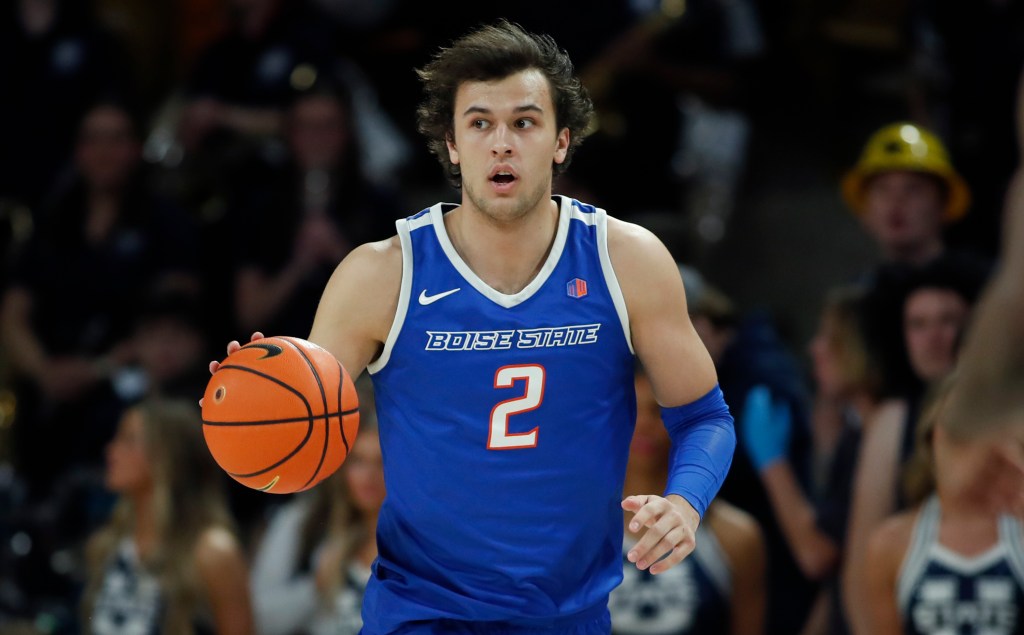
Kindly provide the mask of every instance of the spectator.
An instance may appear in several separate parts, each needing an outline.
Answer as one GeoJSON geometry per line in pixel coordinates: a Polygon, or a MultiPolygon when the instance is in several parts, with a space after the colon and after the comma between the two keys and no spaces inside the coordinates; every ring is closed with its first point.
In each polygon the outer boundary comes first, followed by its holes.
{"type": "MultiPolygon", "coordinates": [[[[863,594],[864,558],[870,534],[885,517],[907,507],[900,493],[898,476],[902,465],[908,460],[913,446],[913,429],[919,415],[921,391],[917,390],[883,401],[865,427],[862,449],[858,456],[849,524],[849,546],[843,568],[843,589],[846,612],[856,632],[863,632],[864,624],[856,621],[866,619],[866,599],[863,594]]],[[[984,281],[940,261],[918,272],[908,285],[903,304],[903,330],[909,366],[922,386],[930,386],[953,370],[956,360],[958,347],[974,303],[984,281]]]]}
{"type": "Polygon", "coordinates": [[[295,635],[305,633],[330,632],[339,635],[358,632],[361,622],[360,614],[362,591],[369,576],[369,567],[375,553],[375,533],[376,515],[383,497],[383,481],[372,385],[365,376],[357,382],[360,405],[360,429],[348,456],[339,471],[311,490],[294,495],[271,511],[266,528],[255,546],[251,579],[258,632],[262,635],[295,635]],[[361,554],[357,561],[349,562],[353,552],[361,554]]]}
{"type": "MultiPolygon", "coordinates": [[[[802,488],[809,489],[809,468],[810,436],[808,406],[810,399],[803,374],[765,312],[754,312],[741,318],[729,298],[713,286],[700,279],[690,267],[682,266],[681,270],[688,293],[688,306],[694,326],[716,365],[722,390],[736,418],[737,438],[744,436],[744,406],[750,391],[758,386],[767,386],[774,399],[786,403],[792,415],[792,433],[785,453],[802,488]]],[[[737,452],[721,491],[722,498],[752,515],[764,532],[768,562],[767,632],[797,632],[806,618],[816,592],[816,584],[804,575],[789,548],[764,486],[750,457],[745,452],[737,452]]]]}
{"type": "Polygon", "coordinates": [[[948,249],[943,231],[947,226],[963,217],[970,208],[970,192],[966,183],[954,167],[942,141],[929,130],[911,123],[899,122],[882,127],[869,138],[857,163],[843,178],[841,189],[846,204],[858,217],[879,248],[881,260],[866,276],[869,293],[866,310],[868,343],[881,362],[884,375],[883,390],[890,395],[912,390],[916,382],[902,347],[902,295],[909,278],[918,270],[941,259],[950,262],[949,267],[986,273],[990,266],[987,259],[969,251],[948,249]]]}
{"type": "MultiPolygon", "coordinates": [[[[657,576],[631,567],[626,555],[634,542],[627,527],[623,548],[623,582],[611,594],[609,604],[612,617],[612,632],[618,635],[657,633],[689,634],[714,633],[725,635],[753,635],[765,633],[766,590],[764,585],[766,556],[764,541],[757,523],[751,515],[718,498],[709,508],[698,530],[697,548],[679,567],[657,576]]],[[[637,393],[637,421],[631,444],[624,491],[626,495],[646,491],[666,479],[671,442],[659,418],[659,408],[648,378],[638,366],[635,382],[637,393]]]]}
{"type": "Polygon", "coordinates": [[[371,419],[366,427],[361,426],[350,456],[342,467],[341,493],[335,492],[336,499],[342,502],[333,508],[329,526],[328,539],[316,566],[317,586],[321,602],[321,608],[310,630],[312,635],[357,635],[362,625],[361,612],[364,591],[377,555],[376,528],[378,515],[386,493],[379,436],[375,420],[371,419]]]}
{"type": "Polygon", "coordinates": [[[102,102],[88,110],[81,121],[75,149],[75,169],[70,179],[57,185],[32,241],[14,267],[12,279],[3,296],[1,336],[15,376],[19,407],[13,437],[17,469],[29,477],[35,493],[44,493],[50,482],[71,465],[85,464],[100,467],[102,448],[112,433],[120,407],[108,384],[111,371],[132,356],[128,340],[144,294],[155,288],[196,288],[198,284],[191,261],[194,245],[187,218],[150,192],[139,153],[138,129],[128,111],[118,103],[102,102]],[[49,441],[56,436],[64,440],[56,447],[49,441]]]}
{"type": "Polygon", "coordinates": [[[787,540],[788,546],[805,576],[822,584],[823,590],[801,633],[844,633],[845,627],[841,607],[837,573],[845,542],[854,470],[860,442],[862,422],[870,417],[876,405],[879,376],[864,344],[861,310],[864,292],[856,287],[836,289],[829,293],[821,313],[818,329],[809,346],[816,389],[813,428],[816,465],[813,493],[808,493],[797,478],[785,454],[792,417],[785,402],[773,400],[769,390],[760,386],[749,392],[744,409],[742,444],[756,466],[770,498],[773,510],[787,540]]]}
{"type": "Polygon", "coordinates": [[[122,42],[96,18],[92,0],[11,0],[0,7],[0,59],[7,61],[0,65],[0,85],[5,86],[4,97],[0,102],[0,165],[0,199],[12,198],[36,210],[68,161],[81,115],[98,99],[114,96],[125,98],[135,93],[125,61],[122,42]]]}
{"type": "Polygon", "coordinates": [[[88,579],[82,601],[82,631],[96,634],[136,632],[247,634],[254,632],[245,558],[235,535],[221,487],[225,477],[213,461],[202,438],[200,416],[193,402],[148,400],[126,411],[107,450],[106,486],[120,496],[110,520],[92,535],[87,548],[88,579]]]}
{"type": "Polygon", "coordinates": [[[937,421],[949,414],[945,399],[956,379],[955,374],[936,387],[918,425],[915,461],[907,475],[907,486],[917,502],[914,508],[889,518],[872,532],[867,552],[864,596],[868,598],[864,634],[889,635],[904,633],[935,634],[953,632],[1018,633],[1024,625],[1024,577],[1019,564],[1024,556],[1021,519],[992,511],[985,499],[947,488],[946,466],[960,459],[959,452],[973,442],[956,442],[937,421]]]}
{"type": "Polygon", "coordinates": [[[342,258],[353,248],[366,241],[381,240],[393,233],[400,207],[394,192],[365,180],[359,162],[357,131],[353,125],[351,103],[343,90],[325,84],[297,96],[287,112],[287,153],[282,156],[262,157],[246,170],[234,190],[232,208],[238,227],[235,318],[242,331],[260,329],[272,333],[308,333],[323,287],[342,258]]]}

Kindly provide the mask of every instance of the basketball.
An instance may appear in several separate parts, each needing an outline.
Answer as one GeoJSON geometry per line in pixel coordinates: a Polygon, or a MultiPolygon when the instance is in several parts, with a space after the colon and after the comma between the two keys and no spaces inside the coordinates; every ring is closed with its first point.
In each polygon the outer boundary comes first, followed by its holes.
{"type": "Polygon", "coordinates": [[[262,338],[247,344],[227,357],[209,380],[204,394],[202,413],[205,440],[217,464],[235,480],[248,487],[265,492],[284,494],[307,490],[335,472],[346,458],[359,426],[358,397],[351,377],[333,355],[319,346],[300,338],[279,336],[262,338]]]}

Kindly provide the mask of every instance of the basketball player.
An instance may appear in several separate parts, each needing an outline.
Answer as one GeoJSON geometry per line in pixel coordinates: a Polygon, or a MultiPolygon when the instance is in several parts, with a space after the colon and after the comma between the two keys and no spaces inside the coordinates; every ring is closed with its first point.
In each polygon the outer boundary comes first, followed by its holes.
{"type": "MultiPolygon", "coordinates": [[[[949,415],[940,422],[951,434],[951,451],[959,454],[959,460],[951,462],[950,487],[967,490],[989,501],[992,506],[1024,515],[1024,175],[1023,164],[1012,178],[1005,202],[1003,243],[999,266],[977,307],[961,353],[958,383],[950,395],[949,415]]],[[[1017,98],[1017,124],[1020,148],[1024,151],[1024,75],[1022,75],[1017,98]]]]}
{"type": "Polygon", "coordinates": [[[504,21],[461,37],[419,71],[427,95],[419,111],[420,128],[461,194],[461,204],[438,204],[398,223],[398,236],[357,248],[341,263],[324,291],[309,339],[333,352],[354,377],[367,368],[373,377],[388,494],[377,523],[379,554],[364,598],[364,633],[442,633],[483,632],[608,633],[608,594],[622,579],[623,508],[634,514],[627,529],[638,539],[627,560],[655,576],[672,568],[694,549],[696,527],[730,466],[735,444],[733,421],[719,389],[713,363],[687,317],[684,289],[673,258],[653,233],[607,216],[603,210],[552,193],[553,176],[564,170],[591,120],[592,106],[567,57],[549,37],[532,35],[504,21]],[[674,446],[665,490],[620,499],[635,414],[634,354],[646,368],[674,446]]]}

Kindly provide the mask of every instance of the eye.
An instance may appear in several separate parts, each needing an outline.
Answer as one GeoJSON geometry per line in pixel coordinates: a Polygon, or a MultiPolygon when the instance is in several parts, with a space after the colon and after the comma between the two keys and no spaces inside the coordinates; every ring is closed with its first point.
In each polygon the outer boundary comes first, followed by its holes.
{"type": "Polygon", "coordinates": [[[523,118],[519,119],[515,122],[515,126],[520,129],[525,129],[530,128],[536,125],[535,120],[527,118],[523,118]]]}
{"type": "Polygon", "coordinates": [[[490,124],[487,120],[481,119],[473,119],[470,124],[472,128],[479,129],[484,129],[488,128],[490,124]]]}

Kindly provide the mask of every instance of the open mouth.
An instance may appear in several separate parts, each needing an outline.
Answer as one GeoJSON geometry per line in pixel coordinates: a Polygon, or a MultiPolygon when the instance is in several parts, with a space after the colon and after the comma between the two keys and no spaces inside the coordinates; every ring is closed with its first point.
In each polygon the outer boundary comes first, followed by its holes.
{"type": "Polygon", "coordinates": [[[509,184],[515,181],[516,177],[509,173],[499,172],[491,177],[492,182],[499,184],[509,184]]]}

